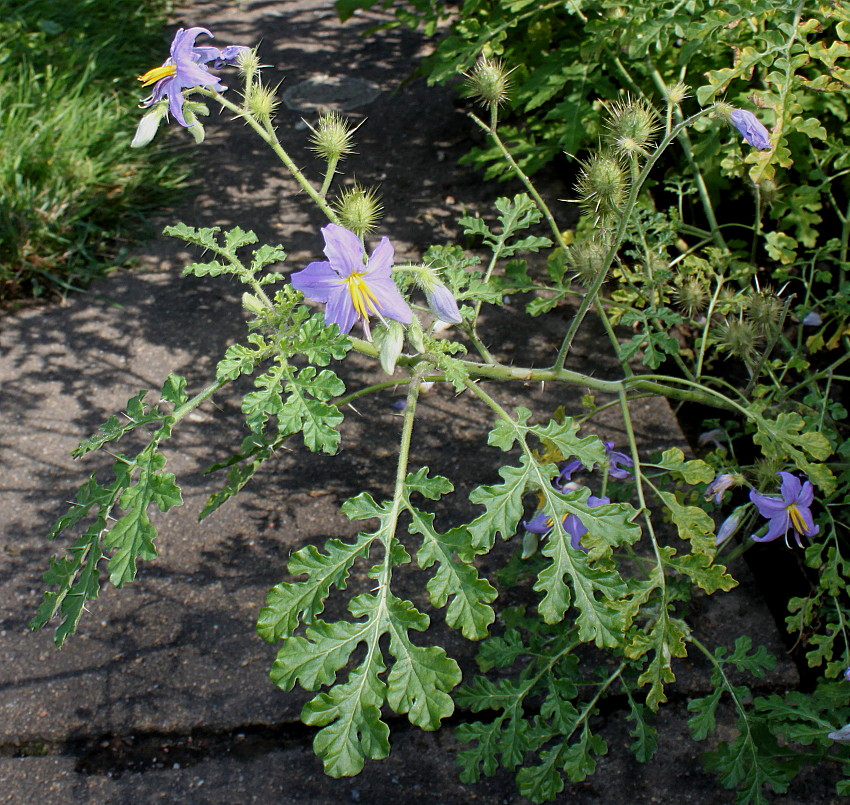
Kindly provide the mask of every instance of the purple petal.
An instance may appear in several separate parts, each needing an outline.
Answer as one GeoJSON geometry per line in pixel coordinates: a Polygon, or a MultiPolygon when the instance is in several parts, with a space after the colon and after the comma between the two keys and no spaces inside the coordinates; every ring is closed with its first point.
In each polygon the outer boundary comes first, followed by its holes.
{"type": "Polygon", "coordinates": [[[358,319],[347,285],[342,285],[329,297],[325,312],[325,319],[327,324],[336,323],[343,334],[347,334],[358,319]]]}
{"type": "Polygon", "coordinates": [[[811,482],[807,481],[803,483],[803,485],[797,499],[797,504],[802,507],[807,507],[811,505],[814,499],[814,490],[811,482]]]}
{"type": "Polygon", "coordinates": [[[553,485],[556,489],[563,490],[566,484],[571,481],[572,474],[584,467],[584,465],[577,459],[571,459],[561,470],[558,476],[553,481],[553,485]]]}
{"type": "Polygon", "coordinates": [[[563,525],[565,531],[571,538],[571,547],[585,552],[589,551],[580,544],[581,539],[587,532],[587,528],[581,522],[577,515],[573,514],[569,514],[564,518],[563,525]]]}
{"type": "Polygon", "coordinates": [[[314,301],[327,302],[333,292],[341,287],[342,283],[340,276],[336,273],[327,261],[310,263],[306,268],[291,275],[292,286],[314,301]]]}
{"type": "Polygon", "coordinates": [[[375,295],[379,312],[384,316],[406,324],[412,323],[412,311],[400,293],[391,277],[383,278],[370,276],[367,281],[369,287],[375,295]]]}
{"type": "Polygon", "coordinates": [[[755,535],[751,535],[751,539],[757,542],[765,542],[772,541],[786,534],[790,524],[790,517],[787,512],[773,517],[769,519],[769,526],[767,532],[762,538],[755,535]]]}
{"type": "Polygon", "coordinates": [[[764,517],[769,518],[777,516],[787,509],[787,504],[781,498],[761,495],[753,490],[751,490],[749,495],[751,502],[755,504],[760,514],[764,517]]]}
{"type": "Polygon", "coordinates": [[[782,477],[781,490],[782,498],[786,505],[797,502],[801,491],[801,483],[799,479],[791,473],[785,472],[776,473],[782,477]]]}
{"type": "Polygon", "coordinates": [[[553,525],[552,519],[544,512],[540,512],[529,521],[523,523],[526,530],[538,534],[544,534],[549,532],[553,525]]]}
{"type": "Polygon", "coordinates": [[[819,531],[819,526],[816,526],[813,521],[813,517],[809,508],[801,505],[796,505],[797,511],[804,524],[804,528],[803,535],[808,536],[815,536],[819,531]]]}
{"type": "Polygon", "coordinates": [[[165,87],[165,94],[168,98],[169,110],[177,122],[183,127],[188,127],[183,112],[183,104],[185,99],[177,83],[172,78],[165,87]]]}
{"type": "Polygon", "coordinates": [[[607,496],[599,497],[590,494],[587,501],[587,505],[592,508],[598,507],[603,505],[610,504],[610,500],[607,496]]]}
{"type": "Polygon", "coordinates": [[[222,51],[215,47],[193,47],[190,55],[193,61],[197,63],[207,63],[211,61],[222,59],[222,51]]]}
{"type": "Polygon", "coordinates": [[[392,245],[387,237],[383,237],[370,256],[366,272],[369,278],[370,286],[372,283],[372,279],[389,277],[394,258],[394,250],[392,245]]]}
{"type": "Polygon", "coordinates": [[[192,60],[192,51],[196,38],[202,33],[214,38],[210,31],[205,28],[196,26],[188,29],[179,29],[176,33],[171,46],[170,53],[175,62],[182,60],[192,60]]]}
{"type": "Polygon", "coordinates": [[[754,114],[746,110],[738,109],[733,109],[730,115],[730,121],[743,137],[746,142],[759,150],[770,150],[772,147],[768,130],[758,119],[754,114]]]}
{"type": "Polygon", "coordinates": [[[332,267],[339,273],[342,278],[348,277],[352,272],[362,273],[366,268],[363,260],[364,250],[359,238],[352,232],[336,224],[330,223],[321,229],[326,244],[324,251],[329,260],[332,267]]]}

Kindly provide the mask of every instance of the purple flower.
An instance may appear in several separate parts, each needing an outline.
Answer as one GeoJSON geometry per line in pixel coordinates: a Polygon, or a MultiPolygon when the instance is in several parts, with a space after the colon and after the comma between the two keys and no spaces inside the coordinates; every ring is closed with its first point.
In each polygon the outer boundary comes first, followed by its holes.
{"type": "Polygon", "coordinates": [[[721,505],[725,491],[736,485],[736,479],[734,475],[727,473],[717,475],[707,488],[704,494],[704,499],[709,501],[713,496],[715,504],[721,505]]]}
{"type": "Polygon", "coordinates": [[[614,441],[604,442],[604,445],[609,462],[608,473],[611,477],[621,480],[630,478],[632,474],[630,470],[624,469],[626,467],[633,467],[633,462],[632,458],[623,453],[614,450],[614,441]]]}
{"type": "Polygon", "coordinates": [[[729,114],[729,119],[732,124],[739,132],[747,143],[759,150],[770,150],[772,147],[768,130],[758,119],[754,114],[746,110],[738,109],[733,109],[729,114]]]}
{"type": "MultiPolygon", "coordinates": [[[[587,533],[587,529],[582,523],[578,516],[574,514],[567,514],[563,521],[563,529],[571,538],[571,547],[585,552],[589,552],[580,542],[581,538],[587,533]]],[[[536,534],[547,534],[552,528],[554,524],[552,518],[543,512],[539,512],[532,520],[524,523],[526,530],[536,534]]],[[[606,497],[598,497],[590,495],[587,501],[587,505],[592,508],[610,503],[610,499],[606,497]]]]}
{"type": "Polygon", "coordinates": [[[846,681],[850,682],[850,667],[847,667],[843,673],[843,676],[846,681]]]}
{"type": "Polygon", "coordinates": [[[798,547],[802,547],[800,536],[815,536],[819,531],[819,527],[814,524],[810,510],[814,495],[812,484],[808,480],[803,483],[793,474],[786,472],[778,472],[782,478],[781,497],[765,496],[751,490],[750,499],[756,506],[760,514],[768,520],[768,529],[764,536],[751,535],[751,539],[758,542],[768,542],[784,535],[787,545],[787,530],[792,527],[798,547]]]}
{"type": "Polygon", "coordinates": [[[366,262],[364,247],[356,234],[332,222],[322,229],[328,261],[310,263],[306,268],[292,275],[292,285],[311,300],[326,303],[325,320],[327,324],[337,324],[342,333],[348,333],[356,321],[361,321],[367,339],[371,339],[369,317],[373,315],[390,318],[405,324],[412,322],[412,312],[397,288],[391,276],[394,252],[388,237],[383,237],[366,262]]]}
{"type": "Polygon", "coordinates": [[[178,30],[171,44],[170,57],[160,66],[152,69],[138,77],[144,87],[154,83],[152,94],[139,105],[143,108],[147,108],[167,98],[169,111],[181,126],[190,127],[184,118],[183,105],[185,100],[182,90],[186,88],[201,87],[209,87],[217,91],[222,91],[226,89],[217,76],[212,75],[204,65],[210,61],[214,61],[214,66],[219,67],[234,63],[240,53],[249,49],[241,46],[230,46],[222,50],[210,47],[194,47],[195,39],[202,33],[212,36],[209,30],[201,26],[178,30]]]}
{"type": "Polygon", "coordinates": [[[428,307],[438,320],[451,324],[456,324],[462,321],[456,300],[447,287],[442,282],[436,282],[430,287],[425,290],[428,307]]]}

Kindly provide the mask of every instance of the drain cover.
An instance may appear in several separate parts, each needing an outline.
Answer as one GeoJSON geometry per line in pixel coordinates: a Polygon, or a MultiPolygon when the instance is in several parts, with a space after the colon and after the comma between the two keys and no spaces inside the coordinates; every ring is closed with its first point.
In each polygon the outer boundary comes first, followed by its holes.
{"type": "Polygon", "coordinates": [[[282,99],[288,108],[301,112],[332,111],[345,111],[371,103],[377,98],[381,91],[377,85],[367,80],[342,76],[334,76],[326,74],[318,74],[289,88],[282,94],[282,99]]]}

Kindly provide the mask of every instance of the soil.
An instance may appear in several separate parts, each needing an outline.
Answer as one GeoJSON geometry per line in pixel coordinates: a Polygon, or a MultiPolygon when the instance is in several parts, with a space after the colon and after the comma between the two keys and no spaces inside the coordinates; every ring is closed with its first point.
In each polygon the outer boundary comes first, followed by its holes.
{"type": "MultiPolygon", "coordinates": [[[[245,436],[239,413],[240,384],[188,418],[170,444],[169,466],[183,486],[184,506],[156,518],[159,557],[141,567],[138,580],[121,591],[106,587],[64,649],[56,652],[49,634],[28,632],[49,555],[67,545],[48,546],[43,536],[87,474],[104,470],[102,458],[69,459],[70,450],[141,388],[157,389],[169,372],[184,374],[191,390],[202,388],[227,345],[245,337],[240,289],[224,280],[181,278],[180,268],[198,255],[177,240],[157,236],[136,253],[137,270],[119,273],[65,303],[7,317],[0,332],[0,377],[3,387],[0,475],[5,517],[0,534],[0,587],[7,603],[0,626],[0,802],[374,803],[521,803],[512,775],[503,771],[476,784],[461,784],[454,757],[460,747],[450,728],[427,734],[391,718],[393,753],[352,779],[327,779],[310,748],[314,732],[300,723],[299,712],[310,694],[278,691],[266,677],[275,649],[256,638],[253,627],[267,590],[285,578],[288,555],[304,544],[354,536],[359,527],[339,513],[339,504],[366,488],[377,499],[391,490],[399,418],[393,390],[358,401],[343,425],[343,449],[333,460],[294,446],[267,463],[244,493],[199,525],[196,514],[223,479],[203,472],[245,436]]],[[[489,217],[495,196],[518,193],[517,185],[490,186],[456,162],[478,136],[451,91],[408,78],[429,43],[403,27],[369,33],[390,15],[363,12],[342,26],[327,0],[196,2],[178,7],[164,44],[178,26],[206,25],[220,44],[260,44],[270,83],[282,81],[289,103],[277,112],[278,133],[293,158],[308,173],[319,168],[306,143],[317,103],[340,106],[357,125],[358,152],[342,167],[344,183],[378,184],[386,213],[380,230],[391,236],[398,260],[417,259],[431,243],[464,242],[455,220],[469,211],[489,217]]],[[[214,114],[199,151],[176,126],[165,136],[197,163],[198,194],[152,224],[157,229],[180,220],[190,225],[251,228],[262,242],[285,244],[290,271],[318,258],[322,218],[250,131],[214,114]]],[[[707,670],[697,657],[683,661],[659,722],[660,748],[654,760],[642,766],[632,758],[625,711],[615,702],[596,721],[610,749],[586,783],[567,785],[557,802],[642,805],[672,801],[719,805],[735,799],[698,762],[703,746],[687,737],[687,702],[707,691],[707,670]]],[[[451,478],[459,494],[435,509],[441,529],[475,513],[465,497],[475,485],[495,481],[496,449],[485,446],[491,417],[466,397],[437,386],[423,398],[412,461],[451,478]]],[[[742,562],[732,570],[742,585],[728,596],[697,601],[692,621],[709,642],[731,645],[739,634],[749,634],[779,657],[777,669],[755,689],[760,693],[791,689],[800,682],[778,632],[742,562]]],[[[529,320],[519,300],[486,315],[483,330],[496,354],[527,366],[554,349],[572,314],[566,307],[539,321],[529,320]]],[[[664,400],[636,403],[635,412],[641,454],[687,444],[664,400]]],[[[580,392],[567,397],[553,387],[517,384],[499,393],[502,405],[580,412],[580,392]]],[[[785,805],[838,802],[829,773],[803,772],[788,794],[769,798],[785,805]]],[[[598,348],[605,337],[588,325],[572,355],[577,370],[615,377],[617,364],[598,348]]],[[[475,671],[475,647],[442,625],[433,639],[459,661],[467,679],[475,671]]],[[[350,389],[383,378],[367,360],[354,358],[341,371],[350,389]]],[[[622,444],[622,426],[612,409],[592,421],[599,433],[622,444]]],[[[403,576],[399,593],[426,607],[421,574],[403,576]]],[[[541,177],[542,191],[555,205],[571,191],[556,177],[541,177]]],[[[480,567],[490,579],[512,544],[480,567]]],[[[722,713],[720,734],[734,735],[733,714],[722,713]]],[[[360,567],[349,587],[368,583],[360,567]]],[[[452,724],[480,717],[460,710],[452,724]]]]}

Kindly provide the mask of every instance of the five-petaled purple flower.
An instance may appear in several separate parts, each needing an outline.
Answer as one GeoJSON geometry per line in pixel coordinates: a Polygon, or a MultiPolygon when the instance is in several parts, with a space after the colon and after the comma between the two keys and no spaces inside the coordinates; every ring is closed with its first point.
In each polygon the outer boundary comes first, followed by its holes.
{"type": "Polygon", "coordinates": [[[753,113],[742,109],[733,109],[729,114],[729,119],[732,124],[743,137],[745,141],[754,147],[759,150],[770,150],[772,147],[768,130],[766,128],[753,113]]]}
{"type": "Polygon", "coordinates": [[[341,226],[331,223],[321,229],[326,244],[324,251],[329,260],[310,263],[306,268],[292,275],[292,286],[313,300],[326,303],[325,320],[327,324],[336,323],[342,333],[348,333],[356,321],[361,321],[367,339],[371,339],[368,317],[390,318],[405,324],[412,322],[412,312],[394,283],[391,273],[394,251],[388,238],[384,236],[366,263],[364,247],[356,234],[341,226]]]}
{"type": "Polygon", "coordinates": [[[751,490],[750,499],[756,506],[760,514],[768,520],[768,530],[762,538],[752,534],[751,539],[758,542],[765,542],[774,540],[781,536],[785,536],[787,541],[787,530],[792,527],[798,547],[802,547],[800,536],[815,536],[819,531],[819,527],[814,524],[810,509],[814,495],[812,484],[807,480],[803,483],[793,474],[786,472],[778,472],[782,478],[781,497],[765,496],[751,490]]]}
{"type": "MultiPolygon", "coordinates": [[[[587,553],[588,549],[581,545],[581,538],[587,533],[587,529],[576,514],[567,514],[563,521],[563,529],[571,538],[571,547],[587,553]]],[[[553,519],[544,512],[540,512],[529,521],[524,523],[526,530],[538,534],[546,534],[554,527],[553,519]]],[[[610,499],[606,497],[598,497],[590,495],[587,501],[587,505],[592,508],[610,503],[610,499]]]]}
{"type": "Polygon", "coordinates": [[[204,65],[211,60],[216,68],[235,63],[240,53],[250,49],[243,46],[230,46],[222,50],[212,47],[194,47],[195,40],[202,33],[212,37],[211,32],[202,26],[178,30],[171,44],[170,57],[160,66],[152,69],[138,77],[144,87],[154,84],[152,94],[139,105],[145,109],[167,98],[169,110],[181,126],[188,127],[183,111],[184,97],[182,89],[197,87],[209,87],[217,91],[223,91],[227,88],[204,65]]]}

